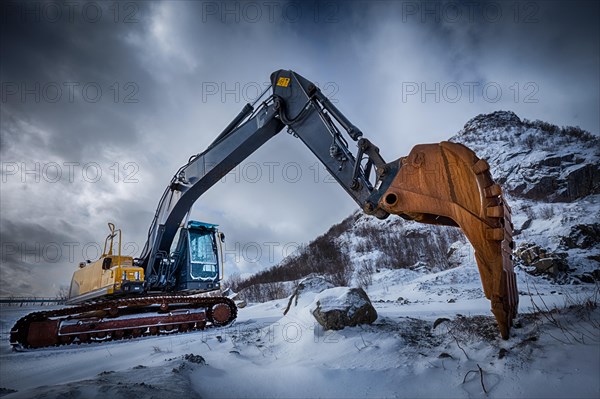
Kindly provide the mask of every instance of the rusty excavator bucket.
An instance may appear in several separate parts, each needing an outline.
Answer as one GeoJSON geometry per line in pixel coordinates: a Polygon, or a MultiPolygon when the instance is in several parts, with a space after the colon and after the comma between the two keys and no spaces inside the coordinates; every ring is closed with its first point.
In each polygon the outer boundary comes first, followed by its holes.
{"type": "Polygon", "coordinates": [[[508,339],[512,321],[517,314],[518,294],[512,259],[512,250],[514,246],[512,239],[511,209],[504,200],[500,186],[493,181],[487,161],[477,158],[475,153],[463,145],[449,142],[442,142],[438,144],[425,144],[415,146],[407,157],[403,157],[396,161],[399,170],[391,184],[381,198],[379,206],[387,212],[399,215],[407,219],[431,224],[457,226],[461,228],[474,248],[485,296],[489,299],[503,339],[508,339]]]}

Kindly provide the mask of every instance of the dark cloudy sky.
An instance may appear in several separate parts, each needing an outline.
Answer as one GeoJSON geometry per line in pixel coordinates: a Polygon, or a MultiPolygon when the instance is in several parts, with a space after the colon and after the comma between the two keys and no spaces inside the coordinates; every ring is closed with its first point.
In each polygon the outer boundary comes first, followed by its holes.
{"type": "MultiPolygon", "coordinates": [[[[599,130],[599,2],[511,1],[428,2],[422,1],[332,2],[194,2],[179,1],[75,2],[54,1],[2,2],[1,41],[1,230],[2,252],[0,295],[21,294],[53,295],[60,286],[67,284],[78,261],[95,257],[111,220],[123,228],[127,251],[138,255],[160,194],[177,168],[193,154],[203,150],[278,68],[294,69],[317,84],[366,135],[382,148],[383,157],[390,160],[406,154],[415,143],[442,141],[457,132],[471,116],[501,109],[514,110],[521,118],[545,120],[560,125],[576,125],[597,134],[599,130]]],[[[191,217],[220,224],[227,236],[227,271],[254,272],[279,260],[299,244],[310,240],[352,212],[356,207],[298,140],[283,131],[196,203],[191,217]]]]}

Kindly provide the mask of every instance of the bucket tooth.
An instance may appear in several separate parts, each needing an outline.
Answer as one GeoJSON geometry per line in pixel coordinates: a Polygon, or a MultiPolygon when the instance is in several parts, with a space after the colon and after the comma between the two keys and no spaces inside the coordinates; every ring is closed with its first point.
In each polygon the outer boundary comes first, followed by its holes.
{"type": "Polygon", "coordinates": [[[480,159],[473,165],[473,172],[476,174],[481,174],[489,171],[490,167],[486,160],[480,159]]]}
{"type": "Polygon", "coordinates": [[[505,234],[504,229],[500,228],[488,228],[486,231],[486,238],[487,240],[496,241],[502,241],[504,238],[505,234]]]}
{"type": "Polygon", "coordinates": [[[503,217],[504,213],[504,207],[502,206],[491,206],[486,209],[486,214],[488,217],[495,218],[499,218],[503,217]]]}
{"type": "Polygon", "coordinates": [[[492,184],[492,185],[484,189],[485,196],[488,198],[499,197],[502,193],[501,187],[497,184],[492,184]]]}

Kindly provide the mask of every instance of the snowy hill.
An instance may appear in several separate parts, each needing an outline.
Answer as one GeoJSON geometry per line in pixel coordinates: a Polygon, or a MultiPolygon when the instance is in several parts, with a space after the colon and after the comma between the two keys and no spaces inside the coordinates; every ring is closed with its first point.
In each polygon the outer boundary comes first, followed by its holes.
{"type": "Polygon", "coordinates": [[[523,266],[529,271],[549,274],[559,281],[573,283],[600,281],[600,139],[578,128],[559,128],[546,122],[521,120],[512,112],[500,111],[487,115],[480,115],[470,120],[460,132],[449,140],[465,144],[489,162],[494,177],[503,187],[513,211],[513,220],[517,247],[518,265],[523,266]],[[540,262],[544,258],[552,261],[540,262]]]}
{"type": "MultiPolygon", "coordinates": [[[[517,268],[536,274],[541,274],[561,283],[592,283],[600,281],[600,155],[600,139],[578,128],[560,128],[545,122],[522,120],[511,111],[500,111],[490,114],[477,116],[466,123],[463,129],[448,140],[465,144],[489,162],[494,179],[501,184],[512,209],[517,249],[517,268]]],[[[333,282],[339,285],[367,286],[372,279],[374,271],[384,269],[425,270],[435,272],[458,266],[475,266],[470,245],[459,230],[451,227],[425,225],[391,216],[384,221],[356,212],[273,268],[236,284],[236,289],[242,289],[248,299],[260,301],[288,296],[294,284],[281,283],[287,281],[295,281],[311,273],[330,275],[333,282]]]]}

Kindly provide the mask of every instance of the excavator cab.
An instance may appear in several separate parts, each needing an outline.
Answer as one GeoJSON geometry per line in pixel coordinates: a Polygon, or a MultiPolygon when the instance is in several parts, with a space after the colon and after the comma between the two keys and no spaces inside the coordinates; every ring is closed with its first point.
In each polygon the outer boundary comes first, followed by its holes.
{"type": "Polygon", "coordinates": [[[175,261],[178,274],[176,291],[210,291],[219,289],[223,265],[222,248],[223,234],[218,231],[217,225],[198,221],[189,221],[186,227],[181,229],[177,246],[175,251],[171,256],[175,261]]]}

